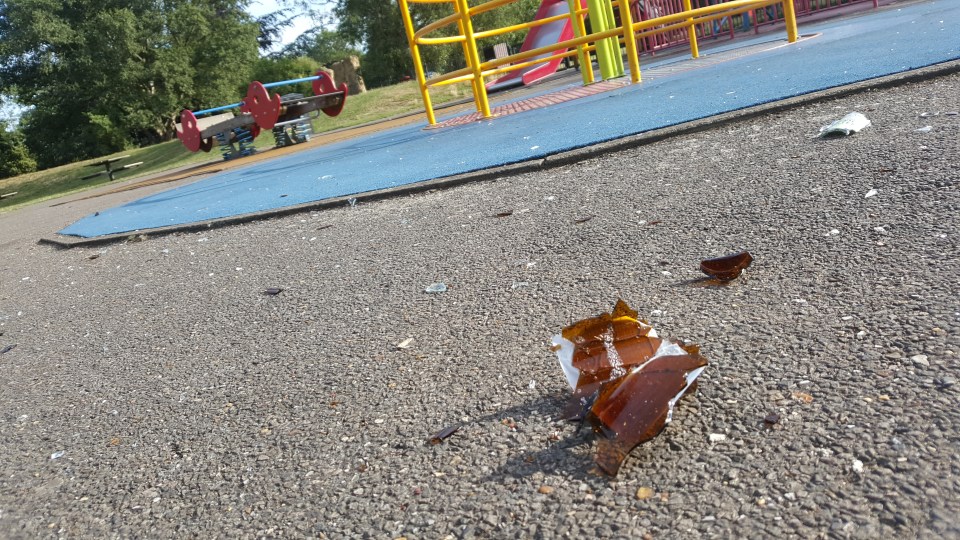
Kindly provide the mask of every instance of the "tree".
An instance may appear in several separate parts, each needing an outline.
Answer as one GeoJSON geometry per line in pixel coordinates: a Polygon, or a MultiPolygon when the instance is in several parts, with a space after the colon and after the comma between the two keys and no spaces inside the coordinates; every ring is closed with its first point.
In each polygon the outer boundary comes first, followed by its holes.
{"type": "Polygon", "coordinates": [[[339,32],[325,29],[321,27],[317,27],[302,34],[293,42],[284,47],[278,54],[282,57],[308,57],[323,65],[328,65],[352,55],[362,57],[363,53],[345,36],[339,32]]]}
{"type": "Polygon", "coordinates": [[[412,74],[413,68],[397,0],[339,0],[334,10],[334,15],[339,21],[338,32],[355,44],[363,46],[366,51],[361,64],[366,85],[374,87],[396,83],[403,78],[412,74]]]}
{"type": "Polygon", "coordinates": [[[7,126],[4,122],[0,121],[0,179],[27,173],[36,170],[36,162],[30,155],[24,141],[23,135],[18,131],[7,131],[7,126]]]}
{"type": "MultiPolygon", "coordinates": [[[[366,49],[362,64],[364,78],[368,85],[375,86],[394,83],[406,76],[413,75],[413,66],[408,44],[402,23],[400,9],[396,0],[338,0],[333,12],[339,22],[338,33],[366,49]]],[[[498,28],[532,20],[539,4],[539,0],[521,0],[477,16],[474,20],[475,30],[498,28]]],[[[463,67],[465,63],[461,45],[423,46],[420,50],[425,68],[429,71],[446,72],[463,67]]],[[[415,27],[419,28],[453,13],[449,4],[410,4],[411,16],[415,27]]],[[[490,43],[503,41],[519,47],[525,34],[520,32],[492,39],[490,43]]],[[[432,35],[451,35],[457,32],[456,26],[452,25],[432,35]]]]}
{"type": "Polygon", "coordinates": [[[261,52],[268,52],[276,45],[280,44],[283,32],[287,28],[291,27],[294,22],[295,16],[290,16],[291,8],[284,8],[261,16],[256,20],[259,28],[258,45],[261,52]]]}
{"type": "Polygon", "coordinates": [[[225,104],[237,100],[236,88],[248,81],[257,55],[258,24],[244,10],[249,0],[0,0],[0,93],[10,94],[18,102],[34,109],[23,118],[26,142],[41,166],[46,167],[116,151],[132,144],[146,144],[172,137],[174,118],[180,109],[225,104]]]}
{"type": "MultiPolygon", "coordinates": [[[[254,68],[253,79],[265,83],[309,77],[315,74],[321,65],[316,61],[307,57],[279,58],[268,57],[259,59],[254,68]]],[[[279,94],[296,93],[307,95],[313,95],[312,85],[309,81],[292,85],[282,86],[275,89],[279,94]]],[[[245,85],[241,92],[245,93],[247,89],[245,85]]]]}

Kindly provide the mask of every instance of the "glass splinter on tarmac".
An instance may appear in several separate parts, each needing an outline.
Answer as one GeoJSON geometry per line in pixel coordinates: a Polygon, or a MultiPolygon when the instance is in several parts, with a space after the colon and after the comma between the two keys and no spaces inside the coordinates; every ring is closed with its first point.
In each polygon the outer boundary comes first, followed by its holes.
{"type": "Polygon", "coordinates": [[[552,339],[552,348],[556,353],[564,373],[573,390],[571,401],[565,412],[568,419],[588,420],[599,438],[595,461],[600,469],[608,475],[615,476],[625,458],[636,446],[657,436],[671,420],[674,408],[679,399],[695,389],[697,378],[708,364],[695,345],[686,345],[661,339],[652,327],[637,319],[637,313],[622,300],[618,300],[613,312],[582,320],[567,327],[552,339]]]}
{"type": "Polygon", "coordinates": [[[700,264],[700,270],[709,276],[721,281],[730,281],[740,276],[743,270],[750,266],[753,260],[752,255],[746,251],[718,258],[702,260],[700,264]]]}
{"type": "Polygon", "coordinates": [[[459,430],[461,426],[457,425],[449,426],[443,429],[428,439],[429,444],[433,445],[437,445],[443,442],[450,437],[459,430]]]}

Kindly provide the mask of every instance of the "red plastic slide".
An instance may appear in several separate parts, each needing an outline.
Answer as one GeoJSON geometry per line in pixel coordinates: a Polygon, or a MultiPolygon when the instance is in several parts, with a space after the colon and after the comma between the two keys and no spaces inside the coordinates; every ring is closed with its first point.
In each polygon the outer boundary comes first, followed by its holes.
{"type": "MultiPolygon", "coordinates": [[[[543,25],[531,28],[528,33],[521,48],[523,52],[574,38],[574,32],[569,19],[563,19],[543,25]]],[[[557,58],[545,63],[514,71],[486,85],[488,90],[496,90],[521,84],[528,85],[538,81],[554,73],[563,59],[557,58]]],[[[535,16],[535,20],[569,13],[569,6],[567,0],[542,0],[535,16]]],[[[535,58],[547,58],[552,55],[548,53],[535,58]]],[[[564,51],[555,51],[553,55],[559,54],[564,51]]]]}

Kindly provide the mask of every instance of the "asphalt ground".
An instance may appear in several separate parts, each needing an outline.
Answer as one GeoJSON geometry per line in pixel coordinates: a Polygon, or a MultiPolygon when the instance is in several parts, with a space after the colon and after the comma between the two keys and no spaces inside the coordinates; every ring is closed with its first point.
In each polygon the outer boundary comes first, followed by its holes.
{"type": "MultiPolygon", "coordinates": [[[[8,237],[0,248],[0,351],[0,390],[0,529],[7,538],[72,537],[558,538],[563,537],[639,538],[957,538],[960,532],[957,384],[960,344],[958,155],[960,73],[781,110],[548,169],[434,191],[208,230],[64,251],[36,243],[37,234],[8,237]],[[557,419],[569,390],[548,344],[551,336],[573,321],[610,309],[618,297],[630,303],[665,336],[693,340],[710,361],[696,395],[681,402],[667,431],[632,452],[616,480],[595,473],[589,432],[557,419]],[[756,260],[741,279],[719,289],[699,283],[698,260],[744,249],[756,260]],[[848,138],[814,139],[820,127],[852,110],[866,114],[874,125],[848,138]],[[463,427],[441,445],[426,444],[431,434],[457,423],[463,427]],[[436,281],[448,285],[445,293],[424,293],[436,281]],[[261,294],[268,286],[284,289],[276,297],[261,294]]],[[[21,210],[16,220],[29,225],[34,215],[21,210]]]]}
{"type": "MultiPolygon", "coordinates": [[[[634,85],[538,109],[441,130],[425,130],[420,126],[400,127],[231,170],[161,194],[152,195],[121,207],[103,208],[59,231],[61,235],[86,238],[186,225],[287,208],[396,187],[542,158],[579,148],[865,80],[956,60],[960,55],[960,42],[949,31],[960,23],[960,5],[942,0],[933,0],[871,11],[869,15],[802,25],[801,32],[810,36],[789,46],[780,36],[780,45],[716,63],[705,56],[696,70],[682,70],[634,85]]],[[[768,35],[727,45],[738,49],[772,41],[768,35]]]]}

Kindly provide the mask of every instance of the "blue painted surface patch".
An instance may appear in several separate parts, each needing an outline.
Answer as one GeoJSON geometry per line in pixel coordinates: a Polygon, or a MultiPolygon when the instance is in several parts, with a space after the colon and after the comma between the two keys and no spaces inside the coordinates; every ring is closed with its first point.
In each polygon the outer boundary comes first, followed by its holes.
{"type": "MultiPolygon", "coordinates": [[[[939,0],[871,13],[860,17],[801,27],[801,34],[822,33],[819,37],[737,59],[541,109],[442,130],[424,130],[422,125],[408,126],[313,149],[237,169],[88,216],[63,229],[60,233],[86,238],[198,222],[295,205],[413,183],[531,159],[761,104],[960,58],[960,1],[939,0]]],[[[738,41],[736,46],[747,46],[760,41],[738,41]]]]}

